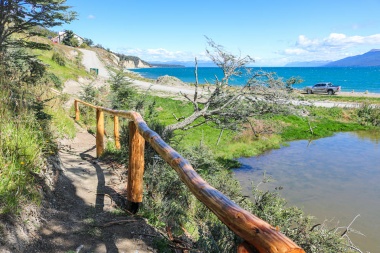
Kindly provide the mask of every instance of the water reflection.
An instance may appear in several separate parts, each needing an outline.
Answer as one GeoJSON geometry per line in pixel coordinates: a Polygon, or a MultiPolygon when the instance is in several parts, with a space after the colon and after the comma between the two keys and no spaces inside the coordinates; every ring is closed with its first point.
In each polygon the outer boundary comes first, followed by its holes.
{"type": "Polygon", "coordinates": [[[250,194],[252,180],[256,185],[261,179],[264,171],[275,179],[275,182],[264,185],[266,190],[271,190],[279,186],[283,186],[282,194],[288,201],[292,205],[303,207],[306,212],[317,217],[321,220],[334,218],[340,222],[339,226],[346,225],[358,214],[362,216],[354,223],[354,228],[364,233],[367,236],[351,236],[364,251],[380,252],[380,246],[377,242],[377,236],[380,232],[380,220],[377,216],[380,212],[380,150],[379,146],[380,138],[380,132],[364,132],[340,133],[332,137],[309,141],[305,140],[292,142],[286,147],[268,152],[256,157],[238,159],[243,164],[240,169],[235,170],[235,175],[241,183],[246,194],[250,194]]]}
{"type": "Polygon", "coordinates": [[[367,139],[372,141],[377,144],[379,144],[380,142],[380,131],[357,131],[359,132],[354,132],[355,135],[357,135],[357,137],[363,140],[367,140],[367,139]]]}

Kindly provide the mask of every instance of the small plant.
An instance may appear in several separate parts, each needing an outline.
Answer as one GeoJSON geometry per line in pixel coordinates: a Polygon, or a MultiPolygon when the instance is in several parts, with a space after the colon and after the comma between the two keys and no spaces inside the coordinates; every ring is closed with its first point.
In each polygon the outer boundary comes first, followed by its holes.
{"type": "Polygon", "coordinates": [[[48,79],[53,83],[55,88],[59,90],[62,90],[63,88],[63,83],[61,79],[56,75],[53,73],[48,73],[47,76],[48,79]]]}
{"type": "Polygon", "coordinates": [[[57,64],[61,66],[65,66],[66,65],[66,61],[64,56],[58,52],[54,52],[52,56],[52,60],[57,63],[57,64]]]}
{"type": "Polygon", "coordinates": [[[365,103],[358,109],[358,113],[359,121],[362,125],[379,126],[380,126],[380,108],[367,103],[365,103]]]}

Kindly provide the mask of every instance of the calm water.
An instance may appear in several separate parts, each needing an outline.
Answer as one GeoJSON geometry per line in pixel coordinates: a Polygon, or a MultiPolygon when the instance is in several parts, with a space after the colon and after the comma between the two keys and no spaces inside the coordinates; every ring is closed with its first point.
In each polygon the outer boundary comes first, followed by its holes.
{"type": "MultiPolygon", "coordinates": [[[[353,91],[363,92],[367,91],[373,93],[380,93],[380,67],[340,68],[314,67],[307,67],[303,68],[297,67],[265,67],[261,68],[251,68],[254,72],[261,69],[268,72],[275,72],[280,77],[287,79],[291,77],[299,77],[305,81],[302,83],[293,87],[298,88],[304,88],[302,87],[313,85],[318,82],[327,81],[331,82],[342,87],[342,91],[352,92],[353,91]]],[[[131,69],[131,70],[139,73],[145,77],[155,79],[160,76],[167,75],[174,76],[185,82],[195,83],[194,68],[145,68],[143,69],[131,69]]],[[[213,83],[215,79],[215,74],[221,80],[222,72],[219,68],[203,67],[198,69],[199,83],[213,83]]],[[[232,84],[238,85],[246,82],[247,77],[245,76],[233,79],[231,83],[232,84]]]]}
{"type": "Polygon", "coordinates": [[[378,240],[380,232],[380,132],[354,132],[352,133],[339,133],[331,137],[314,140],[310,142],[305,140],[292,142],[286,147],[268,152],[256,157],[238,159],[242,164],[241,168],[235,170],[235,175],[242,185],[244,193],[249,195],[251,191],[251,182],[258,183],[264,171],[273,177],[276,181],[265,185],[264,190],[272,190],[277,186],[284,187],[280,194],[287,199],[289,205],[295,205],[303,208],[305,212],[318,218],[321,223],[326,219],[335,219],[331,225],[335,226],[336,222],[340,222],[338,226],[348,225],[357,214],[361,214],[352,227],[364,233],[366,236],[355,235],[351,233],[350,236],[354,241],[364,252],[369,251],[373,253],[380,252],[380,241],[378,240]]]}

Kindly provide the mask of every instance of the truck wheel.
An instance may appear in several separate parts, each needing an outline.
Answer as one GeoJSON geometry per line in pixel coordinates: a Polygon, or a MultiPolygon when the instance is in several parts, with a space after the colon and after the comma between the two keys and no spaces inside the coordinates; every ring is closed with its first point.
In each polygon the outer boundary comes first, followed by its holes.
{"type": "Polygon", "coordinates": [[[312,90],[307,90],[307,94],[312,94],[312,90]]]}
{"type": "Polygon", "coordinates": [[[328,90],[328,95],[333,95],[334,94],[333,90],[328,90]]]}

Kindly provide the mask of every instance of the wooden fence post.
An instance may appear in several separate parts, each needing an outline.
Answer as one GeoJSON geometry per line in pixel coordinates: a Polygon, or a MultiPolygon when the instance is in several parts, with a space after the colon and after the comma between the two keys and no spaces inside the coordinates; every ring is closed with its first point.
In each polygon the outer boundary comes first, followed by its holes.
{"type": "Polygon", "coordinates": [[[127,210],[135,214],[138,210],[143,198],[143,184],[144,162],[144,149],[145,141],[138,131],[133,121],[129,121],[129,162],[128,173],[127,196],[127,210]]]}
{"type": "Polygon", "coordinates": [[[96,109],[97,128],[96,135],[96,153],[97,157],[100,157],[104,151],[104,112],[100,109],[96,109]]]}
{"type": "Polygon", "coordinates": [[[119,127],[119,120],[118,116],[115,115],[114,118],[114,133],[115,145],[116,149],[120,149],[121,148],[120,144],[119,127]]]}
{"type": "Polygon", "coordinates": [[[77,122],[80,118],[79,104],[77,100],[74,100],[75,114],[75,119],[77,122]]]}

